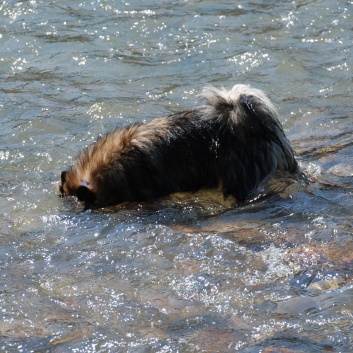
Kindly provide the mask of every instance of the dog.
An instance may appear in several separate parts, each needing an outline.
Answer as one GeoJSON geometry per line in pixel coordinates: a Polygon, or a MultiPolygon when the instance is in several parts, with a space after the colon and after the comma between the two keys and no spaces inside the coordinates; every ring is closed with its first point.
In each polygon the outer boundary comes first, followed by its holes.
{"type": "Polygon", "coordinates": [[[59,186],[62,196],[74,195],[85,204],[85,209],[98,208],[114,205],[124,202],[145,201],[177,192],[191,192],[207,188],[220,187],[225,198],[232,196],[240,202],[252,199],[260,185],[279,172],[294,174],[299,168],[292,148],[279,121],[277,111],[267,96],[260,90],[247,85],[237,84],[230,91],[209,86],[204,88],[200,95],[205,101],[204,105],[196,109],[154,119],[146,123],[137,123],[124,127],[120,127],[98,138],[95,143],[83,150],[73,166],[62,172],[59,186]]]}

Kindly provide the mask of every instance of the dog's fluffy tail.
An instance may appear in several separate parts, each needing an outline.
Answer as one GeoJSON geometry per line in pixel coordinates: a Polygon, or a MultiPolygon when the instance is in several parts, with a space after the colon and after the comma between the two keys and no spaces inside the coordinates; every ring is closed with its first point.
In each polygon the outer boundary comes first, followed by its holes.
{"type": "Polygon", "coordinates": [[[259,185],[277,172],[275,171],[294,173],[298,167],[293,151],[279,120],[276,109],[264,92],[246,85],[235,85],[231,90],[219,89],[209,86],[205,87],[201,94],[207,103],[203,108],[203,116],[207,119],[214,119],[218,121],[221,127],[219,139],[219,151],[222,155],[220,162],[220,171],[225,195],[232,195],[241,200],[251,198],[259,185]]]}
{"type": "Polygon", "coordinates": [[[200,95],[202,97],[209,103],[204,107],[207,111],[207,114],[214,117],[215,115],[219,116],[223,116],[226,108],[231,114],[230,118],[236,121],[243,115],[242,109],[245,97],[252,97],[262,103],[262,108],[267,110],[269,114],[273,116],[277,121],[277,111],[273,104],[263,91],[243,84],[233,85],[233,87],[230,91],[223,88],[219,89],[212,86],[205,86],[200,95]]]}

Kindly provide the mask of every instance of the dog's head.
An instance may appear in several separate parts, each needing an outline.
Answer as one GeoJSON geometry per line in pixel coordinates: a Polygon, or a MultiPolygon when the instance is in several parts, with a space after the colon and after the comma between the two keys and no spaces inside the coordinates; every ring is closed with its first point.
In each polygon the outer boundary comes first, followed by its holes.
{"type": "Polygon", "coordinates": [[[92,185],[87,181],[79,178],[73,169],[69,169],[61,173],[61,182],[59,185],[60,192],[62,197],[71,196],[77,196],[78,200],[85,203],[85,209],[93,208],[96,202],[96,195],[92,189],[92,185]]]}

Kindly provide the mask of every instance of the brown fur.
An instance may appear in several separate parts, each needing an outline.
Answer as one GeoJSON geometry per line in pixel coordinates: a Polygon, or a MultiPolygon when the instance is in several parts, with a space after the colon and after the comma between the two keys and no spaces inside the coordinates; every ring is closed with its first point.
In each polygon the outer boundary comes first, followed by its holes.
{"type": "Polygon", "coordinates": [[[62,173],[62,177],[61,190],[64,196],[72,195],[77,196],[77,192],[79,187],[82,183],[90,185],[90,191],[97,192],[97,177],[103,169],[112,169],[114,162],[134,149],[148,149],[156,139],[163,140],[167,134],[168,126],[168,118],[157,118],[144,125],[135,124],[125,128],[119,128],[110,133],[98,139],[96,143],[87,148],[81,153],[73,167],[62,173]]]}

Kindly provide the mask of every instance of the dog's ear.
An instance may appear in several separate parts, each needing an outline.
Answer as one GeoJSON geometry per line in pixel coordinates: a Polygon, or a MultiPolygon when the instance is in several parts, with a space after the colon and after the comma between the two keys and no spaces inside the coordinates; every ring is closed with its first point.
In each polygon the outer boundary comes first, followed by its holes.
{"type": "Polygon", "coordinates": [[[79,201],[81,201],[85,202],[85,209],[86,209],[90,208],[92,204],[94,204],[96,197],[94,193],[88,187],[84,186],[80,186],[77,190],[77,197],[79,201]]]}
{"type": "Polygon", "coordinates": [[[64,195],[64,185],[66,181],[66,177],[67,171],[63,171],[61,174],[61,184],[59,184],[59,188],[61,193],[61,197],[65,196],[64,195]]]}
{"type": "Polygon", "coordinates": [[[66,177],[67,171],[62,171],[61,176],[61,182],[63,186],[66,181],[66,177]]]}

